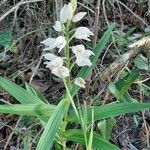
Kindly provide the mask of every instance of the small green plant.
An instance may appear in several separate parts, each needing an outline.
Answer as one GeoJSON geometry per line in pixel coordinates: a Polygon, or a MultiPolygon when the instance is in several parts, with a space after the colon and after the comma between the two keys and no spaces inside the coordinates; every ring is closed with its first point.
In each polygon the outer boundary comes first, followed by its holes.
{"type": "MultiPolygon", "coordinates": [[[[108,104],[101,106],[88,106],[84,105],[82,108],[76,105],[74,97],[76,96],[80,88],[85,88],[86,84],[85,80],[88,78],[102,51],[109,40],[115,24],[110,25],[107,30],[97,44],[97,46],[92,50],[86,50],[85,46],[81,44],[77,45],[71,45],[72,41],[76,39],[81,40],[85,40],[90,42],[90,38],[93,34],[87,27],[74,27],[76,22],[80,21],[86,14],[86,12],[80,12],[74,15],[77,5],[77,1],[73,0],[69,3],[64,5],[60,12],[60,20],[55,22],[54,29],[62,34],[56,38],[48,38],[41,42],[45,47],[43,51],[43,56],[46,61],[44,63],[51,71],[54,75],[61,79],[64,84],[66,90],[58,105],[49,104],[48,100],[36,89],[31,84],[25,83],[26,89],[22,88],[8,80],[0,77],[0,86],[12,95],[17,100],[22,104],[4,105],[0,105],[0,113],[5,113],[37,117],[43,126],[44,130],[37,143],[36,150],[49,150],[53,147],[55,149],[68,149],[67,142],[70,141],[78,143],[87,150],[95,149],[104,150],[119,150],[119,147],[109,142],[110,137],[113,126],[117,123],[113,117],[126,113],[138,111],[143,109],[150,108],[150,103],[139,103],[134,101],[127,92],[128,89],[135,80],[139,77],[139,73],[135,70],[131,71],[126,78],[110,85],[109,89],[117,99],[119,103],[108,104]],[[82,67],[75,78],[71,75],[75,65],[82,67]],[[101,134],[94,130],[94,123],[100,130],[101,134]],[[69,123],[76,125],[76,128],[67,127],[69,123]],[[68,111],[70,106],[73,108],[72,113],[68,111]],[[98,125],[94,121],[99,121],[98,125]]],[[[27,150],[28,144],[24,144],[27,150]]]]}

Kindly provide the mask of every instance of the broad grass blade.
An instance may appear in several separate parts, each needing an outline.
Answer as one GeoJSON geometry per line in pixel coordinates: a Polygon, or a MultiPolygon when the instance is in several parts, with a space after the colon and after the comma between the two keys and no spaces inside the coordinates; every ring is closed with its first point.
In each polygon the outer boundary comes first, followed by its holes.
{"type": "Polygon", "coordinates": [[[17,100],[21,103],[24,104],[45,104],[42,100],[37,97],[30,92],[21,87],[14,83],[2,77],[0,77],[0,87],[1,87],[5,90],[10,94],[17,100]]]}
{"type": "Polygon", "coordinates": [[[52,147],[54,139],[59,127],[62,120],[64,116],[65,112],[66,101],[64,100],[62,100],[58,105],[54,112],[48,121],[42,134],[39,141],[37,146],[36,149],[37,150],[50,150],[51,146],[52,147]]]}
{"type": "Polygon", "coordinates": [[[33,94],[40,99],[45,103],[49,104],[48,100],[47,100],[41,92],[32,85],[26,82],[25,84],[27,91],[31,92],[33,94]]]}
{"type": "MultiPolygon", "coordinates": [[[[104,150],[118,150],[120,149],[116,146],[112,144],[107,141],[106,141],[99,135],[94,133],[93,136],[93,141],[92,145],[93,149],[104,150]]],[[[82,145],[85,145],[85,141],[84,136],[82,130],[75,129],[71,129],[67,131],[66,132],[66,137],[68,141],[72,141],[76,143],[78,143],[82,145]]]]}
{"type": "Polygon", "coordinates": [[[55,105],[41,104],[15,104],[11,105],[0,105],[0,113],[6,113],[19,115],[34,116],[40,116],[38,115],[47,116],[49,118],[56,108],[56,106],[55,105]]]}
{"type": "MultiPolygon", "coordinates": [[[[98,120],[107,118],[112,117],[118,116],[122,114],[134,112],[140,111],[144,109],[149,109],[150,107],[150,103],[121,103],[117,104],[109,104],[102,106],[98,106],[92,107],[87,109],[87,117],[89,118],[87,118],[90,123],[92,120],[91,116],[92,110],[93,108],[94,110],[94,119],[95,121],[98,120]]],[[[69,116],[68,120],[72,122],[78,122],[78,119],[75,114],[73,114],[69,116]]],[[[82,111],[84,112],[84,108],[82,111]]]]}

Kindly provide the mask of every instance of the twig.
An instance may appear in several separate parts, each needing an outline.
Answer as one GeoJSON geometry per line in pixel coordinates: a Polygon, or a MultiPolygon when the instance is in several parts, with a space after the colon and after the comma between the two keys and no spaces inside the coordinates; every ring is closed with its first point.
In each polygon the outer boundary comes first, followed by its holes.
{"type": "Polygon", "coordinates": [[[119,5],[121,5],[125,8],[131,13],[138,19],[142,22],[144,23],[142,24],[144,24],[148,27],[150,27],[150,25],[149,25],[140,17],[136,14],[128,7],[122,2],[118,0],[114,0],[114,2],[117,2],[121,4],[119,5]]]}
{"type": "MultiPolygon", "coordinates": [[[[147,148],[150,148],[149,135],[150,135],[147,125],[145,118],[145,111],[142,111],[142,117],[145,130],[146,138],[147,148]]],[[[140,100],[142,104],[143,100],[142,102],[143,97],[143,92],[144,91],[140,90],[140,100]]]]}
{"type": "Polygon", "coordinates": [[[105,5],[105,0],[103,0],[102,4],[104,17],[107,24],[109,27],[109,22],[107,17],[105,5]]]}
{"type": "Polygon", "coordinates": [[[0,15],[0,20],[1,22],[4,18],[17,9],[18,9],[19,6],[25,4],[37,2],[44,1],[42,0],[28,0],[30,1],[26,1],[22,2],[22,1],[18,3],[13,7],[1,16],[0,15]]]}
{"type": "MultiPolygon", "coordinates": [[[[12,137],[15,132],[14,129],[8,138],[4,148],[4,150],[6,150],[9,143],[12,137]]],[[[17,122],[15,128],[17,128],[19,124],[22,117],[20,117],[17,122]]]]}
{"type": "Polygon", "coordinates": [[[129,50],[129,51],[122,55],[109,66],[103,71],[102,72],[100,75],[100,77],[102,80],[106,80],[110,78],[110,77],[116,73],[129,61],[133,58],[134,58],[142,52],[144,52],[148,53],[150,49],[150,37],[146,37],[128,46],[129,50]]]}
{"type": "Polygon", "coordinates": [[[99,25],[99,21],[100,7],[100,1],[102,0],[98,0],[97,3],[95,10],[95,26],[94,30],[95,28],[94,32],[93,43],[95,48],[97,42],[97,38],[99,25]]]}
{"type": "Polygon", "coordinates": [[[35,76],[36,73],[42,61],[43,56],[41,56],[36,66],[36,67],[33,72],[29,82],[31,84],[34,76],[35,76]]]}

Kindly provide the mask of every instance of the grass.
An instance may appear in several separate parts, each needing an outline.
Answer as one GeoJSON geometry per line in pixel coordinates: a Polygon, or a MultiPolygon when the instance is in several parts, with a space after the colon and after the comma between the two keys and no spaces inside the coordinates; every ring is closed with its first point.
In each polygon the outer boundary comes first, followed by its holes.
{"type": "MultiPolygon", "coordinates": [[[[142,111],[142,116],[141,118],[144,123],[144,128],[146,131],[146,143],[149,148],[149,133],[145,116],[144,110],[150,108],[150,103],[145,103],[145,99],[150,97],[149,93],[150,87],[146,84],[149,77],[148,70],[148,58],[140,52],[124,62],[120,58],[120,62],[116,59],[116,64],[112,63],[115,58],[124,56],[128,53],[127,46],[135,41],[128,39],[138,30],[136,26],[133,29],[128,26],[127,31],[123,30],[125,22],[121,16],[120,19],[115,18],[117,13],[122,16],[124,10],[122,6],[128,11],[144,25],[148,26],[147,22],[140,17],[141,14],[135,14],[126,4],[119,1],[113,1],[111,0],[102,2],[103,8],[98,1],[96,5],[99,9],[95,9],[94,4],[85,2],[78,2],[79,9],[88,12],[88,17],[79,25],[84,25],[84,21],[88,23],[90,16],[95,23],[94,34],[94,41],[90,42],[86,42],[86,46],[93,47],[94,56],[90,57],[93,65],[90,67],[74,68],[72,74],[71,78],[80,77],[86,80],[86,88],[82,90],[71,81],[71,89],[67,82],[61,87],[62,80],[50,75],[48,70],[44,69],[45,66],[37,59],[41,58],[41,47],[39,43],[44,37],[56,34],[49,28],[58,16],[59,8],[64,3],[50,2],[47,6],[45,2],[40,2],[21,6],[24,8],[28,7],[32,15],[23,23],[30,28],[30,31],[27,29],[25,34],[16,33],[19,38],[14,39],[11,29],[4,31],[0,36],[0,43],[6,50],[0,53],[0,60],[5,69],[1,71],[0,83],[2,98],[2,103],[8,103],[0,105],[0,113],[15,115],[21,116],[15,127],[8,123],[4,126],[9,126],[12,132],[9,136],[8,140],[2,143],[2,148],[6,149],[13,140],[12,137],[17,137],[18,147],[26,149],[31,149],[44,150],[52,148],[57,149],[65,149],[72,148],[74,149],[83,148],[88,150],[93,149],[107,150],[111,149],[116,150],[121,148],[118,141],[112,142],[113,127],[117,125],[117,116],[124,115],[127,113],[142,111]],[[111,24],[111,22],[121,22],[120,28],[124,31],[124,35],[122,35],[115,24],[111,24]],[[16,99],[12,102],[12,98],[5,99],[5,95],[4,90],[16,99]],[[30,130],[25,132],[19,130],[19,124],[30,130]],[[41,21],[54,20],[43,25],[39,19],[45,18],[41,21]],[[27,59],[27,68],[22,65],[21,61],[27,59]],[[113,9],[113,19],[109,18],[110,9],[113,9]],[[141,53],[142,57],[134,59],[135,56],[141,53]],[[12,69],[16,66],[20,66],[21,70],[12,69]],[[10,78],[6,79],[9,75],[16,83],[10,81],[10,78]],[[41,93],[37,88],[46,89],[41,93]],[[100,28],[101,20],[103,23],[101,32],[100,28]],[[21,82],[24,87],[16,84],[21,82]],[[34,5],[37,9],[32,8],[30,5],[34,5]],[[21,141],[18,140],[22,134],[21,141]],[[104,16],[100,13],[104,11],[104,16]],[[12,59],[6,57],[10,55],[12,59]],[[98,102],[93,102],[94,98],[98,102]],[[102,19],[99,19],[98,13],[102,19]],[[26,83],[30,80],[30,84],[26,83]],[[49,8],[49,5],[54,7],[49,8]],[[95,17],[93,12],[96,12],[95,17]],[[54,104],[53,100],[57,101],[54,104]],[[72,142],[68,144],[69,140],[72,142]],[[50,91],[53,87],[54,90],[50,91]],[[30,18],[31,16],[36,18],[30,18]],[[6,71],[6,75],[3,74],[6,71]],[[145,60],[144,62],[140,59],[145,60]]],[[[14,4],[13,9],[17,6],[21,7],[20,3],[14,4]]],[[[143,32],[143,37],[148,36],[149,34],[143,32]]],[[[21,15],[19,11],[17,18],[20,19],[21,15]]],[[[1,18],[5,19],[6,11],[1,18]]]]}

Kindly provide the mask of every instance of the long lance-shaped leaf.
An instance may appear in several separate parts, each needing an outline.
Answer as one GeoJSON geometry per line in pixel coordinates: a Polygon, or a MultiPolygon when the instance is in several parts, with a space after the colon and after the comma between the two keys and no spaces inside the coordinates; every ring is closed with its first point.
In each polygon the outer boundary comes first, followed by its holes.
{"type": "MultiPolygon", "coordinates": [[[[121,103],[119,104],[108,104],[103,106],[99,106],[88,108],[87,111],[88,121],[92,121],[90,120],[92,119],[90,114],[92,113],[92,109],[94,109],[94,120],[98,120],[107,118],[112,117],[118,116],[122,114],[134,112],[141,111],[141,110],[150,108],[150,103],[121,103]]],[[[73,114],[68,117],[68,119],[69,121],[74,122],[78,122],[78,119],[75,114],[73,114]]],[[[83,110],[82,110],[83,112],[85,111],[83,110]]]]}
{"type": "Polygon", "coordinates": [[[66,104],[67,104],[65,99],[63,99],[58,105],[54,112],[48,121],[42,135],[41,135],[40,139],[36,148],[36,150],[50,150],[51,146],[52,147],[54,139],[59,127],[62,120],[66,111],[66,104]]]}
{"type": "MultiPolygon", "coordinates": [[[[103,150],[118,150],[120,149],[116,146],[112,144],[107,141],[106,141],[99,135],[94,133],[93,136],[93,141],[92,146],[94,149],[103,150]]],[[[82,130],[75,129],[71,129],[67,131],[66,130],[65,136],[66,134],[66,139],[69,141],[74,141],[72,142],[78,143],[82,145],[85,145],[85,141],[84,137],[83,132],[82,130]]],[[[89,137],[90,132],[88,135],[89,137]]]]}
{"type": "MultiPolygon", "coordinates": [[[[90,74],[99,57],[106,45],[109,40],[110,37],[113,29],[114,28],[114,24],[112,24],[104,34],[100,40],[99,41],[96,47],[93,51],[95,55],[96,56],[91,56],[91,58],[92,66],[90,67],[83,67],[79,72],[77,76],[77,77],[81,77],[85,79],[87,79],[87,78],[90,74]]],[[[80,89],[78,85],[77,87],[74,83],[71,91],[71,95],[74,96],[75,96],[78,90],[80,89]]]]}
{"type": "Polygon", "coordinates": [[[48,101],[41,92],[32,85],[26,82],[25,84],[27,91],[29,91],[30,92],[41,100],[47,104],[49,104],[48,101]]]}
{"type": "Polygon", "coordinates": [[[2,77],[0,77],[0,87],[1,87],[5,90],[10,94],[17,100],[21,103],[24,104],[45,104],[44,102],[30,92],[26,90],[23,88],[22,88],[16,84],[2,77]]]}
{"type": "Polygon", "coordinates": [[[56,106],[55,105],[43,104],[15,104],[11,105],[0,105],[0,113],[6,113],[20,115],[35,116],[41,115],[43,116],[47,116],[49,118],[56,108],[56,106]]]}

